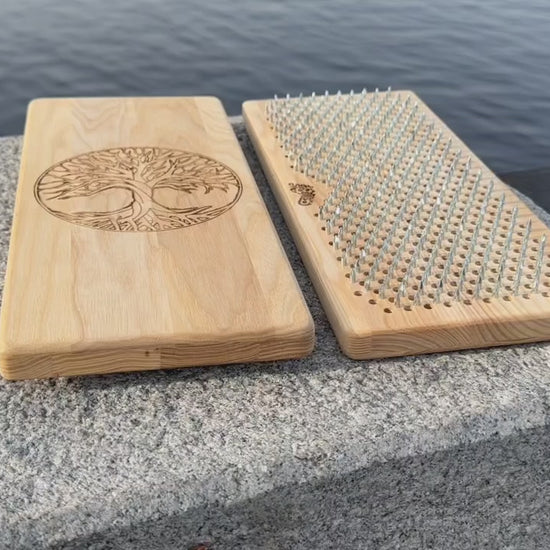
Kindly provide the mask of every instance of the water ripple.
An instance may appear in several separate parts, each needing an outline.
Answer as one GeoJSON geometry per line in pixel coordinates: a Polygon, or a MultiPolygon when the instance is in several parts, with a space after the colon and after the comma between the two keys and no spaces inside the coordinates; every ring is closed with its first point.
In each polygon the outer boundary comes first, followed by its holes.
{"type": "Polygon", "coordinates": [[[220,96],[231,114],[238,114],[242,100],[289,92],[331,90],[381,86],[415,89],[454,130],[497,172],[549,165],[550,142],[550,3],[546,0],[486,0],[482,2],[467,0],[418,2],[411,0],[350,0],[242,1],[236,5],[220,0],[116,0],[47,0],[3,0],[0,4],[0,56],[0,134],[22,133],[26,103],[36,96],[102,95],[211,94],[220,96]]]}

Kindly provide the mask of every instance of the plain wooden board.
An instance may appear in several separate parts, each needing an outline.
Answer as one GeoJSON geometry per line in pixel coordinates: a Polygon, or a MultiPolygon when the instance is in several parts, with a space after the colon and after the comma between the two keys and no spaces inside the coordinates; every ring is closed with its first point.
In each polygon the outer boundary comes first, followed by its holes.
{"type": "MultiPolygon", "coordinates": [[[[312,319],[248,166],[219,100],[211,97],[182,98],[129,98],[37,99],[29,105],[10,247],[0,326],[0,368],[5,378],[16,379],[272,360],[304,356],[313,349],[314,332],[312,319]],[[60,195],[57,190],[73,184],[73,170],[91,171],[89,159],[117,159],[114,164],[100,167],[102,178],[112,177],[113,170],[127,170],[118,160],[121,155],[137,155],[146,165],[156,154],[165,154],[173,163],[162,169],[173,178],[155,192],[155,199],[175,208],[150,210],[146,217],[136,211],[154,196],[136,202],[140,189],[129,190],[117,180],[99,193],[91,192],[60,195]],[[185,178],[203,178],[214,182],[207,194],[201,179],[191,193],[177,188],[185,178]],[[181,213],[182,208],[213,204],[221,209],[200,210],[191,216],[181,213]],[[216,189],[218,175],[230,183],[216,189]],[[92,151],[104,151],[99,158],[88,156],[92,151]],[[194,224],[170,230],[170,224],[194,224]],[[185,172],[187,165],[195,166],[195,173],[185,172]],[[134,210],[127,206],[129,196],[134,210]]],[[[146,178],[142,163],[136,180],[146,178]]],[[[93,178],[85,185],[93,191],[93,178]]]]}
{"type": "MultiPolygon", "coordinates": [[[[531,295],[529,299],[518,297],[508,301],[497,299],[486,302],[477,300],[469,306],[458,302],[449,308],[439,303],[430,309],[416,307],[410,312],[394,307],[386,312],[383,305],[375,307],[367,305],[369,300],[377,297],[345,278],[343,268],[337,260],[334,249],[327,244],[327,234],[323,231],[317,214],[331,189],[298,171],[293,169],[266,117],[267,101],[248,101],[243,104],[243,115],[248,132],[283,213],[343,351],[352,358],[361,359],[406,355],[538,341],[550,339],[550,300],[548,296],[548,278],[543,293],[531,295]],[[299,204],[299,195],[293,189],[295,184],[311,186],[315,192],[314,198],[306,197],[308,205],[299,204]]],[[[533,236],[549,235],[548,229],[504,183],[497,181],[494,188],[505,193],[507,203],[518,206],[518,219],[524,222],[530,218],[533,223],[533,236]]],[[[405,94],[411,94],[446,136],[452,136],[454,146],[468,152],[467,146],[411,92],[399,92],[405,94]]],[[[472,153],[472,164],[490,172],[488,168],[472,153]]],[[[546,263],[545,272],[550,265],[546,263]]]]}

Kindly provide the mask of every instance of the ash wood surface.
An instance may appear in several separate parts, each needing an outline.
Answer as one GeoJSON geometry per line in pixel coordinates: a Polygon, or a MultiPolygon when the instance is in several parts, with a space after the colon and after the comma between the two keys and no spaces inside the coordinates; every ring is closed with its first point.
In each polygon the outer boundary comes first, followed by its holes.
{"type": "MultiPolygon", "coordinates": [[[[306,137],[305,145],[297,153],[292,150],[292,137],[279,135],[268,117],[273,101],[248,101],[243,104],[243,115],[247,129],[269,181],[344,353],[353,358],[360,359],[416,354],[545,340],[550,339],[550,263],[546,253],[541,263],[540,286],[536,292],[523,289],[521,295],[514,296],[507,285],[500,295],[475,299],[464,293],[465,299],[445,298],[436,303],[433,299],[398,307],[393,296],[381,298],[380,285],[376,289],[366,287],[364,272],[354,282],[350,276],[350,268],[342,263],[342,252],[335,247],[334,237],[344,222],[340,222],[331,231],[321,219],[320,212],[329,205],[335,186],[333,181],[323,181],[310,173],[301,153],[311,151],[311,140],[323,132],[325,121],[331,120],[331,109],[324,110],[320,99],[299,121],[283,121],[293,135],[303,133],[306,137]],[[306,126],[317,117],[317,125],[306,126]]],[[[479,170],[482,186],[494,180],[493,196],[504,198],[508,219],[517,206],[517,225],[525,236],[527,223],[531,220],[530,244],[544,242],[543,235],[548,236],[548,229],[506,185],[498,179],[413,93],[404,91],[400,100],[411,99],[426,122],[446,139],[452,139],[451,153],[470,155],[472,169],[479,170]]],[[[361,191],[361,187],[351,201],[352,228],[363,221],[371,197],[363,198],[365,204],[353,202],[361,191]]],[[[331,145],[339,140],[333,135],[327,140],[328,148],[319,148],[320,164],[330,156],[331,145]]],[[[376,263],[377,253],[387,254],[391,260],[397,249],[378,250],[374,252],[364,260],[376,263]]],[[[367,241],[374,230],[368,219],[365,234],[358,242],[357,247],[367,241]]],[[[537,244],[528,247],[526,257],[534,264],[537,244]]],[[[475,243],[481,259],[493,261],[494,254],[483,258],[483,244],[475,243]]],[[[384,211],[384,204],[391,199],[391,194],[381,197],[380,213],[384,211]]],[[[333,173],[341,174],[343,169],[336,161],[333,173]]],[[[417,269],[410,274],[420,279],[423,272],[417,269]]],[[[352,231],[344,236],[348,243],[354,236],[352,231]]],[[[514,241],[513,246],[519,255],[521,245],[514,241]]],[[[301,110],[291,103],[288,112],[301,110]]],[[[344,149],[336,156],[341,159],[347,154],[344,149]]],[[[407,261],[396,265],[407,270],[407,261]]],[[[388,92],[389,101],[398,92],[388,92]]],[[[505,275],[514,275],[514,266],[505,275]]],[[[290,103],[305,100],[290,98],[290,103]]],[[[361,170],[361,163],[352,170],[361,170]]],[[[341,125],[335,129],[336,135],[341,129],[341,125]]],[[[368,149],[362,154],[371,155],[368,149]]],[[[414,216],[414,209],[407,215],[414,216]]]]}
{"type": "Polygon", "coordinates": [[[313,349],[313,327],[311,317],[251,174],[220,102],[213,97],[189,98],[131,98],[43,99],[32,101],[28,112],[0,324],[0,367],[4,378],[17,379],[268,360],[303,356],[313,349]]]}

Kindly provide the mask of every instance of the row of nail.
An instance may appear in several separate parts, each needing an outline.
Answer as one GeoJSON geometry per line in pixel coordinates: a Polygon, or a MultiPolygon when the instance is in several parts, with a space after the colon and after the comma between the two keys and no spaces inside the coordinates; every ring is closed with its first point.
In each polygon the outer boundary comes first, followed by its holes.
{"type": "MultiPolygon", "coordinates": [[[[296,169],[307,173],[311,173],[311,166],[322,157],[324,160],[324,167],[337,162],[336,156],[344,141],[355,141],[374,123],[380,124],[388,115],[388,105],[392,96],[388,94],[380,94],[380,101],[372,101],[365,89],[361,94],[353,95],[317,96],[299,101],[292,99],[271,101],[268,105],[268,117],[280,139],[282,147],[294,163],[296,169]],[[318,128],[319,132],[312,140],[311,128],[318,128]],[[293,154],[298,149],[300,154],[293,154]],[[315,150],[312,149],[315,141],[315,150]]],[[[324,179],[330,180],[334,175],[330,172],[324,175],[324,179]]],[[[394,106],[400,100],[396,96],[393,100],[394,106]]],[[[316,171],[320,173],[319,166],[316,171]]],[[[377,132],[371,132],[374,136],[377,132]]]]}
{"type": "MultiPolygon", "coordinates": [[[[356,178],[350,180],[346,177],[346,173],[337,181],[325,202],[321,207],[319,213],[321,220],[328,222],[329,226],[333,225],[338,219],[341,213],[346,210],[349,203],[353,204],[347,225],[358,215],[361,206],[365,207],[370,195],[373,199],[370,203],[370,207],[362,217],[360,230],[364,229],[364,224],[371,220],[371,215],[390,194],[395,197],[395,193],[405,184],[410,185],[412,195],[422,184],[423,171],[431,160],[431,153],[427,155],[415,180],[411,182],[407,179],[410,172],[416,164],[419,155],[428,137],[427,133],[425,138],[412,150],[413,141],[407,141],[394,163],[387,171],[385,177],[380,182],[383,164],[373,167],[368,164],[364,164],[361,171],[356,178]],[[400,176],[396,177],[397,168],[407,153],[411,153],[411,158],[400,176]],[[366,171],[371,171],[370,178],[365,182],[364,176],[366,171]]],[[[436,138],[434,144],[438,143],[436,138]]]]}
{"type": "Polygon", "coordinates": [[[446,140],[411,97],[399,94],[369,93],[364,90],[358,94],[354,93],[275,99],[267,105],[267,116],[285,153],[296,170],[329,185],[330,191],[319,210],[318,215],[343,266],[349,272],[350,280],[378,293],[380,299],[391,299],[398,306],[456,301],[524,294],[540,290],[547,238],[541,237],[534,264],[528,264],[529,248],[533,249],[531,221],[526,224],[519,249],[511,245],[517,237],[518,208],[514,208],[506,223],[502,219],[506,204],[504,195],[492,207],[494,182],[483,182],[483,170],[472,171],[472,160],[463,156],[450,139],[446,140]],[[492,223],[487,223],[487,214],[491,208],[492,223]],[[497,235],[504,232],[505,238],[497,243],[497,235]],[[489,274],[489,265],[496,259],[496,265],[489,274]]]}

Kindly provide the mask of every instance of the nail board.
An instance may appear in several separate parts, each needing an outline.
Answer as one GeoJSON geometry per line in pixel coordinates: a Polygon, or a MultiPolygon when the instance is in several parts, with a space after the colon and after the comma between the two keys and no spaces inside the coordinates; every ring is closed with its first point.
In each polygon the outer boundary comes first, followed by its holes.
{"type": "Polygon", "coordinates": [[[359,359],[394,356],[537,341],[550,339],[550,261],[546,248],[548,228],[415,94],[409,91],[362,92],[315,95],[243,103],[243,118],[266,174],[342,348],[348,356],[359,359]],[[307,189],[308,201],[298,200],[292,188],[307,189]]]}

